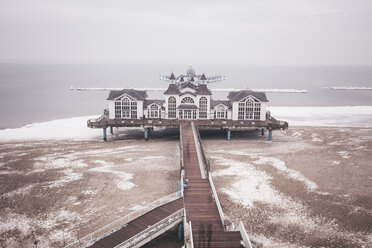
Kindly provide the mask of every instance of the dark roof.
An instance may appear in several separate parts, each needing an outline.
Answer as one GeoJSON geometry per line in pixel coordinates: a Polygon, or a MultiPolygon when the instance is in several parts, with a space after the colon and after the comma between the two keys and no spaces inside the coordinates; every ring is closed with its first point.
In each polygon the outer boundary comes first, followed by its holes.
{"type": "Polygon", "coordinates": [[[179,109],[197,109],[197,106],[196,105],[186,104],[181,104],[176,108],[179,109]]]}
{"type": "Polygon", "coordinates": [[[200,79],[201,80],[207,80],[205,74],[203,73],[200,79]]]}
{"type": "Polygon", "coordinates": [[[146,91],[142,91],[131,89],[124,89],[122,90],[111,90],[107,99],[108,100],[113,100],[119,97],[124,94],[126,94],[138,100],[144,100],[147,98],[147,94],[146,91]]]}
{"type": "Polygon", "coordinates": [[[232,106],[231,101],[221,100],[211,100],[211,108],[213,108],[218,105],[221,104],[222,104],[228,107],[229,108],[233,107],[232,106]]]}
{"type": "Polygon", "coordinates": [[[173,80],[175,80],[176,79],[172,71],[170,78],[168,79],[173,80]]]}
{"type": "Polygon", "coordinates": [[[254,97],[263,102],[268,102],[266,95],[266,93],[262,92],[257,92],[250,90],[241,90],[243,91],[229,92],[229,93],[227,97],[229,99],[232,101],[239,101],[245,98],[250,95],[254,97]]]}
{"type": "Polygon", "coordinates": [[[179,95],[181,93],[178,88],[175,84],[169,84],[169,85],[168,89],[164,92],[164,94],[169,95],[179,95]]]}
{"type": "Polygon", "coordinates": [[[196,96],[196,94],[192,92],[188,91],[185,92],[180,94],[179,96],[185,95],[186,94],[190,94],[194,96],[196,96]]]}
{"type": "Polygon", "coordinates": [[[192,77],[190,81],[193,82],[195,81],[193,77],[192,77]]]}
{"type": "Polygon", "coordinates": [[[184,78],[182,76],[180,79],[180,82],[184,82],[184,78]]]}
{"type": "Polygon", "coordinates": [[[145,100],[144,104],[144,108],[145,107],[153,103],[157,103],[158,105],[163,106],[163,104],[166,102],[163,100],[155,100],[151,99],[153,100],[145,100]]]}
{"type": "Polygon", "coordinates": [[[200,86],[199,84],[199,88],[196,90],[195,94],[198,95],[212,95],[211,91],[208,89],[206,85],[201,84],[200,86]]]}
{"type": "Polygon", "coordinates": [[[190,82],[184,82],[186,83],[181,83],[180,88],[182,89],[188,87],[194,90],[198,89],[196,88],[198,87],[194,84],[190,82]]]}

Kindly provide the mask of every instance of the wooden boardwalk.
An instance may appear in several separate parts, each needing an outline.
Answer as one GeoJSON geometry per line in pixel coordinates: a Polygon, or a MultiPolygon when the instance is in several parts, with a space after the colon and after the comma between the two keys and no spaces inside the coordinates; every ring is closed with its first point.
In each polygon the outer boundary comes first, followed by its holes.
{"type": "Polygon", "coordinates": [[[213,198],[211,186],[208,179],[202,179],[196,149],[191,123],[190,121],[185,121],[181,123],[182,133],[185,178],[189,180],[189,187],[184,192],[184,205],[186,212],[187,220],[191,221],[193,238],[195,248],[207,247],[220,248],[241,248],[240,242],[241,238],[240,232],[225,232],[218,212],[217,206],[213,198]],[[211,224],[212,235],[208,235],[208,228],[211,224]],[[211,236],[211,240],[208,247],[208,236],[211,236]]]}
{"type": "Polygon", "coordinates": [[[176,200],[154,209],[139,217],[128,223],[122,228],[115,232],[99,240],[89,247],[92,248],[111,248],[116,246],[120,244],[146,229],[151,226],[164,219],[174,213],[183,208],[183,200],[184,199],[180,198],[176,200]]]}

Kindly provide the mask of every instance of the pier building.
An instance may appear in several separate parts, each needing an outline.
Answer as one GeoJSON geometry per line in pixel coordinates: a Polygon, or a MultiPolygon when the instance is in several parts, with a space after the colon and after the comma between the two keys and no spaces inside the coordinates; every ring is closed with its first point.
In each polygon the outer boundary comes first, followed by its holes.
{"type": "Polygon", "coordinates": [[[163,99],[149,99],[146,90],[130,88],[118,90],[111,90],[107,99],[109,108],[105,110],[103,115],[97,119],[88,120],[88,126],[92,128],[104,128],[104,139],[106,139],[106,128],[110,127],[111,134],[113,131],[112,127],[143,127],[145,130],[145,138],[149,129],[156,127],[169,127],[178,128],[181,120],[194,120],[199,128],[210,129],[226,129],[228,133],[232,130],[259,129],[264,133],[264,129],[268,129],[270,133],[275,129],[284,129],[288,127],[288,123],[274,119],[267,110],[268,100],[265,92],[259,92],[248,89],[228,92],[227,99],[214,99],[212,92],[208,87],[208,83],[223,79],[219,76],[206,77],[205,74],[197,75],[191,66],[186,74],[177,77],[172,73],[168,76],[163,76],[163,79],[170,83],[165,91],[163,91],[163,99]]]}

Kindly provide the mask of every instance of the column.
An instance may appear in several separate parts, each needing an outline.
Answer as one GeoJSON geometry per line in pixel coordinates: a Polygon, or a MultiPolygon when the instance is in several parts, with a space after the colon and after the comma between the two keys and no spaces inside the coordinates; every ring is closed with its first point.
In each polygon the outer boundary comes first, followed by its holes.
{"type": "Polygon", "coordinates": [[[262,136],[264,136],[265,132],[265,130],[266,129],[262,128],[261,133],[262,136]]]}
{"type": "Polygon", "coordinates": [[[227,133],[227,140],[230,141],[231,139],[231,130],[228,130],[227,133]]]}
{"type": "Polygon", "coordinates": [[[110,126],[110,133],[113,134],[113,126],[110,126]]]}
{"type": "Polygon", "coordinates": [[[269,130],[269,134],[268,139],[270,142],[272,139],[272,130],[269,130]]]}
{"type": "Polygon", "coordinates": [[[148,129],[145,129],[144,132],[144,138],[147,142],[148,138],[148,129]]]}

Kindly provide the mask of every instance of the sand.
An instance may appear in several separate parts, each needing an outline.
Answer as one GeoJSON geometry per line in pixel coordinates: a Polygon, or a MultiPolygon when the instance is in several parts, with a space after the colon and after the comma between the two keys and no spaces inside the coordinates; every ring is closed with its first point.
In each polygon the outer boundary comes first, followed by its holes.
{"type": "MultiPolygon", "coordinates": [[[[232,132],[232,141],[227,141],[224,131],[202,132],[203,145],[210,162],[214,180],[225,215],[236,223],[242,220],[251,238],[265,247],[372,247],[372,169],[371,164],[372,128],[322,127],[291,127],[285,131],[275,131],[271,142],[267,142],[267,132],[263,138],[259,131],[243,132],[232,132]]],[[[35,238],[52,247],[58,247],[95,230],[141,207],[149,202],[176,191],[179,169],[178,130],[153,132],[147,142],[142,139],[143,131],[133,130],[113,141],[104,142],[99,139],[82,141],[73,140],[31,141],[0,143],[0,211],[0,247],[30,247],[35,238]]],[[[165,242],[172,248],[172,239],[162,237],[152,244],[157,247],[165,242]]]]}
{"type": "Polygon", "coordinates": [[[372,168],[371,164],[372,136],[372,129],[368,128],[294,127],[288,130],[274,132],[274,140],[270,142],[257,131],[243,133],[233,132],[231,141],[226,141],[222,134],[216,135],[211,132],[202,132],[203,145],[211,164],[211,170],[223,209],[226,215],[236,223],[241,219],[252,239],[268,247],[372,247],[372,168]]]}
{"type": "Polygon", "coordinates": [[[177,133],[171,131],[163,138],[152,139],[146,142],[142,138],[143,132],[134,132],[132,136],[126,136],[126,140],[116,140],[112,142],[104,142],[100,140],[86,141],[53,141],[14,143],[0,144],[0,224],[0,247],[31,247],[34,240],[38,239],[42,242],[39,247],[60,247],[101,227],[129,213],[141,208],[148,203],[169,194],[177,191],[177,181],[179,177],[179,146],[177,133]]]}

